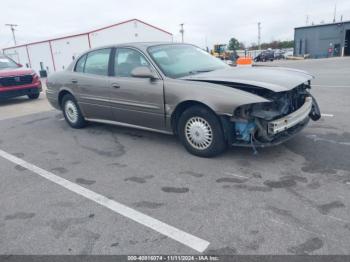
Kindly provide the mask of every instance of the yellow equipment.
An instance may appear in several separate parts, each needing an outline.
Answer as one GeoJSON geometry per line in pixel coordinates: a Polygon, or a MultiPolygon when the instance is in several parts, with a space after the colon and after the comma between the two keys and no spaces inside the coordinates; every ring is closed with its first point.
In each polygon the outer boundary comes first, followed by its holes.
{"type": "Polygon", "coordinates": [[[230,52],[227,51],[226,44],[215,44],[213,50],[211,50],[211,54],[214,56],[223,60],[228,60],[230,57],[230,52]]]}

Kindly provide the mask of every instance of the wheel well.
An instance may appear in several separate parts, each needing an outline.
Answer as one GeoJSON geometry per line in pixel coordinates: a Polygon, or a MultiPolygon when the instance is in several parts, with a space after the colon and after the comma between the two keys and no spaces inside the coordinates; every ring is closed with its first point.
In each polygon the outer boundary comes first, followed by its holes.
{"type": "Polygon", "coordinates": [[[174,133],[175,134],[177,134],[177,124],[180,117],[183,112],[187,109],[193,106],[200,106],[204,107],[216,115],[216,113],[208,106],[203,103],[197,101],[191,100],[187,101],[184,101],[177,105],[174,111],[171,116],[171,126],[174,133]]]}
{"type": "Polygon", "coordinates": [[[72,95],[69,91],[65,90],[64,90],[60,92],[58,98],[58,102],[60,107],[62,107],[62,100],[64,96],[68,94],[72,95]]]}

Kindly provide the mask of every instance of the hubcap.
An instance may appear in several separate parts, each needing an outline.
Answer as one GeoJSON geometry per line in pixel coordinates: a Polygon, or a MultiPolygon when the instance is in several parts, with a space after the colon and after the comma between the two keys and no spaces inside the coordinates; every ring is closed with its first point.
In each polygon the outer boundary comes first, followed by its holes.
{"type": "Polygon", "coordinates": [[[69,100],[69,101],[66,102],[65,107],[65,112],[68,119],[71,123],[76,123],[78,119],[78,110],[74,102],[69,100]]]}
{"type": "Polygon", "coordinates": [[[195,148],[200,150],[204,150],[208,148],[211,144],[213,139],[213,133],[211,127],[207,121],[203,118],[199,117],[191,117],[187,122],[185,126],[185,135],[188,142],[195,148]]]}

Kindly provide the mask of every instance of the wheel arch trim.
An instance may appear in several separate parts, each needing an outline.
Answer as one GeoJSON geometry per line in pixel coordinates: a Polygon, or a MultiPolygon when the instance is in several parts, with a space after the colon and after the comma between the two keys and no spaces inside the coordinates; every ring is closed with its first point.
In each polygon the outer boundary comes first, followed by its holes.
{"type": "Polygon", "coordinates": [[[209,110],[210,111],[215,115],[218,117],[220,117],[219,116],[211,106],[207,105],[207,104],[197,100],[185,100],[176,105],[170,116],[170,120],[169,122],[171,130],[176,134],[177,132],[177,123],[182,113],[187,109],[193,106],[202,106],[209,110]]]}
{"type": "Polygon", "coordinates": [[[59,90],[58,93],[57,100],[60,107],[62,110],[62,100],[64,96],[64,95],[69,94],[73,96],[75,98],[76,98],[74,94],[71,89],[67,88],[63,88],[59,90]]]}

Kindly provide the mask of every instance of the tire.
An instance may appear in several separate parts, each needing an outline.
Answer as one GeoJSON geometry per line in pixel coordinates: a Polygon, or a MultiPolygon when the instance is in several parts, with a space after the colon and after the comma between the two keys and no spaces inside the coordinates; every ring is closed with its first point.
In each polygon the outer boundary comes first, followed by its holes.
{"type": "Polygon", "coordinates": [[[73,128],[77,128],[77,129],[85,127],[87,123],[83,116],[79,107],[74,97],[70,94],[65,94],[62,100],[61,106],[63,113],[65,119],[69,125],[73,128]]]}
{"type": "Polygon", "coordinates": [[[222,128],[220,121],[216,115],[206,108],[202,106],[194,106],[185,110],[180,117],[178,122],[177,129],[178,135],[182,143],[189,153],[201,157],[213,157],[218,155],[224,152],[227,146],[222,128]]]}
{"type": "Polygon", "coordinates": [[[30,94],[29,93],[28,98],[32,100],[37,99],[39,98],[40,94],[41,93],[36,93],[38,94],[30,94]]]}

